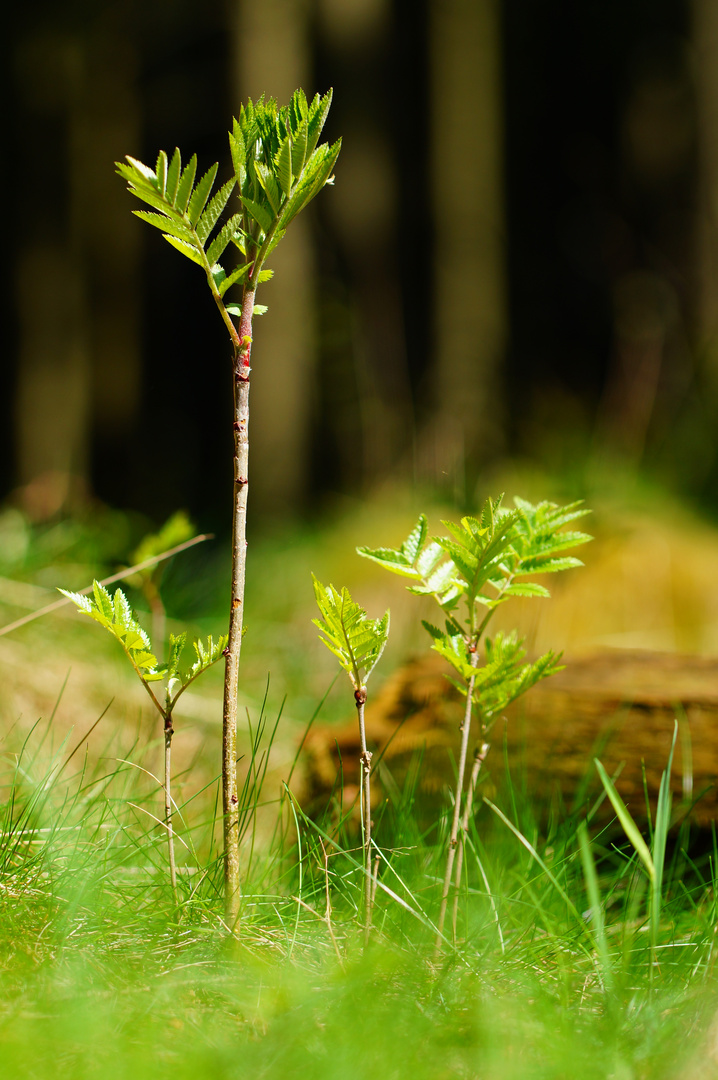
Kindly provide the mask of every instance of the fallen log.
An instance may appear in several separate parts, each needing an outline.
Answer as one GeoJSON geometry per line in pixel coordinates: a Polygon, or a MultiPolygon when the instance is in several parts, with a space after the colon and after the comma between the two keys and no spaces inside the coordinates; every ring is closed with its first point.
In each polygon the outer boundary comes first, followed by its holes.
{"type": "MultiPolygon", "coordinates": [[[[677,817],[692,806],[691,821],[707,827],[718,814],[718,662],[710,658],[647,651],[609,650],[570,660],[564,671],[533,688],[494,725],[481,793],[490,795],[505,782],[507,766],[513,783],[526,791],[540,807],[558,798],[567,808],[592,804],[602,791],[592,759],[599,757],[637,820],[646,819],[645,792],[654,812],[660,781],[668,760],[676,718],[679,725],[671,782],[677,817]]],[[[422,756],[416,798],[427,809],[445,801],[445,791],[453,780],[464,700],[444,677],[450,668],[437,654],[430,653],[409,662],[388,679],[366,711],[367,739],[375,751],[377,799],[386,798],[390,789],[402,788],[414,760],[422,756]]],[[[359,742],[355,719],[340,726],[323,726],[312,731],[306,739],[303,802],[311,813],[321,812],[334,792],[346,810],[358,798],[359,742]],[[343,790],[339,794],[337,776],[343,776],[343,790]]],[[[604,820],[612,811],[606,800],[600,812],[604,820]]]]}

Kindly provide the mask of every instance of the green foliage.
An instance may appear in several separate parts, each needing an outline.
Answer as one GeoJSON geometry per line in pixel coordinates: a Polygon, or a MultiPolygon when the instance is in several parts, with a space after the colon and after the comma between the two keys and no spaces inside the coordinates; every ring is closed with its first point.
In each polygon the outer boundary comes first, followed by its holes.
{"type": "Polygon", "coordinates": [[[449,535],[429,539],[427,517],[422,514],[413,530],[399,548],[357,548],[358,553],[394,573],[412,580],[408,590],[418,595],[432,595],[446,617],[444,631],[424,621],[435,651],[448,660],[460,676],[460,682],[450,680],[465,693],[473,679],[472,698],[486,724],[539,680],[560,670],[559,657],[551,651],[532,663],[524,662],[526,652],[516,634],[499,634],[485,642],[484,664],[476,663],[480,640],[494,610],[513,597],[549,597],[546,586],[529,578],[582,565],[580,560],[562,553],[591,539],[586,533],[563,531],[564,526],[589,512],[578,502],[562,507],[546,502],[533,505],[517,497],[513,511],[502,506],[502,497],[486,500],[478,516],[464,516],[459,523],[443,521],[449,535]],[[463,619],[457,610],[462,599],[466,610],[463,619]]]}
{"type": "Polygon", "coordinates": [[[303,90],[296,90],[288,106],[279,107],[274,98],[247,101],[234,121],[229,139],[234,175],[210,198],[219,166],[215,163],[195,184],[197,161],[194,155],[183,170],[180,151],[176,149],[171,159],[161,150],[154,170],[129,155],[124,163],[117,163],[117,172],[128,182],[130,192],[153,209],[134,211],[135,215],[162,231],[167,242],[204,270],[213,295],[219,301],[233,284],[254,288],[272,275],[262,265],[283,237],[290,223],[331,179],[342,141],[317,145],[331,102],[331,92],[308,103],[303,90]],[[211,237],[236,187],[240,208],[211,237]],[[238,265],[225,269],[220,262],[230,245],[235,257],[237,252],[242,256],[238,265]]]}
{"type": "Polygon", "coordinates": [[[149,638],[138,622],[124,593],[118,588],[112,597],[104,586],[96,581],[93,584],[93,598],[61,589],[59,591],[74,602],[80,612],[87,615],[104,627],[119,641],[141,679],[145,682],[162,680],[165,676],[166,669],[165,665],[158,665],[157,659],[152,652],[149,638]]]}
{"type": "Polygon", "coordinates": [[[166,703],[164,710],[155,699],[160,712],[170,714],[180,694],[201,674],[220,659],[227,645],[228,638],[224,634],[215,642],[210,634],[205,645],[200,638],[193,643],[196,659],[188,671],[182,673],[179,667],[181,655],[186,643],[186,634],[170,635],[169,646],[169,660],[167,664],[159,664],[152,650],[150,639],[137,620],[124,593],[118,587],[113,596],[96,580],[93,584],[93,597],[59,589],[61,593],[74,602],[80,612],[87,615],[104,627],[119,641],[141,680],[147,684],[167,679],[166,703]]]}
{"type": "Polygon", "coordinates": [[[389,610],[379,619],[369,619],[364,609],[354,602],[345,586],[340,593],[331,585],[324,586],[312,575],[316,599],[322,618],[312,620],[320,632],[321,640],[338,659],[342,667],[350,677],[355,690],[364,688],[386,645],[389,631],[389,610]]]}
{"type": "Polygon", "coordinates": [[[650,882],[649,921],[652,948],[655,949],[658,938],[663,900],[663,883],[668,832],[671,820],[672,794],[670,788],[670,778],[679,724],[675,720],[672,742],[666,769],[662,773],[658,798],[655,827],[650,848],[646,843],[635,821],[601,762],[594,758],[601,783],[615,811],[620,824],[640,861],[643,865],[650,882]]]}
{"type": "Polygon", "coordinates": [[[185,642],[186,635],[182,634],[178,639],[170,634],[170,663],[168,667],[168,695],[174,695],[172,699],[173,703],[184,689],[200,675],[222,657],[229,638],[223,634],[215,643],[211,634],[205,644],[199,639],[194,640],[192,644],[195,654],[195,661],[185,674],[181,674],[178,669],[179,657],[185,642]],[[174,667],[171,666],[174,658],[174,667]],[[175,692],[177,685],[179,689],[175,692]]]}
{"type": "Polygon", "coordinates": [[[407,539],[398,549],[359,547],[357,552],[394,573],[411,578],[416,583],[408,587],[411,592],[433,596],[445,611],[455,608],[462,595],[470,606],[476,603],[491,611],[512,596],[549,597],[549,591],[540,583],[515,580],[583,565],[574,557],[557,557],[557,553],[586,542],[592,538],[585,533],[560,531],[565,524],[590,512],[577,502],[562,508],[548,502],[534,505],[516,498],[514,511],[501,507],[501,498],[487,500],[478,517],[464,517],[459,524],[447,521],[442,522],[452,535],[428,540],[427,516],[422,515],[407,539]]]}
{"type": "Polygon", "coordinates": [[[450,679],[453,685],[466,696],[469,681],[474,678],[472,699],[478,707],[486,725],[538,681],[563,669],[560,663],[561,656],[550,651],[534,662],[523,662],[526,655],[522,640],[513,632],[506,634],[499,632],[492,638],[485,638],[485,660],[482,666],[472,667],[468,646],[462,634],[443,633],[424,623],[434,640],[433,648],[452,664],[461,677],[461,681],[450,679]]]}
{"type": "MultiPolygon", "coordinates": [[[[146,534],[130,556],[130,564],[138,564],[163,553],[181,544],[192,537],[195,532],[195,527],[185,511],[181,510],[173,514],[156,533],[146,534]]],[[[155,569],[151,567],[139,574],[152,574],[155,569]]]]}

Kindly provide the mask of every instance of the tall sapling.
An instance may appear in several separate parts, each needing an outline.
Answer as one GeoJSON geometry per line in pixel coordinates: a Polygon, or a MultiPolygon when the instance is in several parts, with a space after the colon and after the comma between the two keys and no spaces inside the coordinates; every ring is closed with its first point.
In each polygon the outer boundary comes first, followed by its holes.
{"type": "Polygon", "coordinates": [[[279,107],[274,99],[249,100],[234,120],[229,140],[234,175],[210,198],[218,168],[216,163],[196,182],[197,156],[193,156],[183,170],[179,148],[170,158],[161,150],[154,169],[128,156],[127,164],[117,163],[117,172],[128,182],[130,191],[153,209],[133,211],[139,218],[160,229],[169,243],[201,268],[232,344],[234,458],[233,462],[232,571],[229,628],[223,702],[223,804],[225,915],[228,926],[234,927],[239,916],[240,882],[236,759],[238,674],[243,622],[246,556],[246,521],[248,492],[249,394],[253,316],[266,310],[255,304],[257,287],[273,275],[264,265],[295,217],[331,179],[341,142],[318,144],[331,102],[331,92],[308,102],[303,90],[296,90],[287,106],[279,107]],[[237,209],[210,238],[234,191],[239,198],[237,209]],[[226,303],[225,296],[233,285],[242,291],[240,303],[226,303]]]}
{"type": "Polygon", "coordinates": [[[580,565],[580,560],[562,553],[590,539],[585,533],[561,531],[566,524],[589,513],[577,502],[562,508],[546,501],[535,506],[517,497],[513,512],[501,506],[501,498],[487,500],[478,517],[464,516],[459,524],[443,521],[451,535],[428,540],[428,521],[423,514],[408,539],[397,549],[357,548],[358,552],[392,572],[411,579],[410,592],[433,597],[445,618],[445,629],[423,622],[432,639],[432,647],[450,663],[460,678],[450,680],[466,698],[448,852],[441,899],[436,947],[440,949],[452,879],[458,896],[462,863],[462,843],[467,829],[480,772],[489,750],[488,735],[494,719],[533,684],[559,670],[559,657],[551,651],[532,663],[525,662],[525,650],[516,633],[499,633],[484,642],[484,661],[481,665],[480,642],[495,610],[512,597],[548,597],[546,587],[527,578],[580,565]],[[475,707],[478,720],[476,751],[467,796],[463,795],[471,725],[475,707]]]}

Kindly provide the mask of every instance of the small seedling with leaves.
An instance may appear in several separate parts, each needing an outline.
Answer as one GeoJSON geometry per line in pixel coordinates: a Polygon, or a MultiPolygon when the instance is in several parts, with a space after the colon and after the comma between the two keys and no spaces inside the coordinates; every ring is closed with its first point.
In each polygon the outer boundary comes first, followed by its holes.
{"type": "Polygon", "coordinates": [[[332,585],[324,586],[312,574],[315,595],[322,618],[312,620],[320,632],[320,639],[336,657],[352,683],[359,724],[361,755],[360,759],[361,777],[364,864],[364,891],[365,932],[368,938],[371,926],[372,910],[371,764],[372,754],[367,748],[364,715],[367,693],[366,684],[385,647],[389,632],[389,610],[379,619],[369,619],[366,611],[353,601],[346,587],[339,593],[332,585]]]}
{"type": "Polygon", "coordinates": [[[296,90],[287,106],[279,107],[274,99],[250,101],[242,107],[229,135],[233,176],[211,195],[219,166],[215,163],[198,181],[196,155],[183,167],[179,149],[170,157],[160,150],[154,169],[129,156],[124,163],[117,163],[117,171],[128,183],[130,192],[152,209],[134,211],[139,218],[159,229],[171,245],[201,268],[231,340],[234,394],[233,551],[230,613],[223,710],[223,807],[225,867],[225,916],[228,927],[235,927],[239,912],[240,889],[236,762],[237,695],[244,603],[249,444],[249,387],[253,316],[266,310],[255,304],[256,288],[273,274],[265,265],[293,220],[331,179],[341,143],[318,143],[331,103],[331,92],[308,102],[303,90],[296,90]],[[233,211],[220,223],[233,195],[238,198],[233,211]],[[229,302],[228,291],[233,287],[239,291],[238,302],[229,302]]]}
{"type": "Polygon", "coordinates": [[[582,565],[580,561],[564,552],[591,539],[584,533],[564,530],[564,526],[589,512],[578,502],[562,507],[545,501],[535,506],[517,497],[514,511],[502,507],[500,498],[487,500],[478,517],[465,516],[459,523],[442,522],[451,535],[429,539],[427,519],[423,514],[407,539],[398,549],[357,548],[359,554],[412,581],[409,590],[415,594],[432,596],[444,615],[444,628],[423,622],[432,639],[432,647],[450,663],[459,677],[450,680],[466,697],[449,845],[438,926],[437,951],[441,943],[452,877],[458,893],[462,866],[463,839],[467,830],[480,771],[489,749],[488,736],[494,719],[535,683],[559,670],[560,656],[550,652],[533,662],[526,662],[524,646],[515,633],[485,638],[483,665],[480,653],[482,638],[494,611],[513,597],[549,597],[546,587],[530,578],[582,565]],[[473,767],[465,800],[464,783],[473,710],[479,720],[473,767]]]}
{"type": "Polygon", "coordinates": [[[199,639],[192,642],[196,659],[188,671],[180,672],[180,660],[186,641],[186,633],[169,637],[169,658],[167,663],[159,664],[153,652],[149,637],[139,623],[123,591],[118,588],[112,597],[104,586],[94,581],[92,597],[59,589],[62,593],[76,605],[80,612],[87,615],[111,633],[119,642],[163,721],[164,743],[164,771],[165,825],[168,841],[168,853],[171,883],[175,902],[178,898],[173,823],[173,804],[171,794],[171,743],[174,732],[173,713],[180,696],[199,676],[222,657],[227,644],[227,637],[222,635],[216,643],[210,635],[205,644],[199,639]],[[156,695],[153,684],[165,682],[164,695],[156,695]]]}

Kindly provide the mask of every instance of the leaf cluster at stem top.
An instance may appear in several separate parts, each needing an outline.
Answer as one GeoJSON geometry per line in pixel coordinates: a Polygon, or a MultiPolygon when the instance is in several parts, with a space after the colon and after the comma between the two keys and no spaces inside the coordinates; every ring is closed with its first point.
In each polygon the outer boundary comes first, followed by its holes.
{"type": "Polygon", "coordinates": [[[159,664],[152,650],[149,637],[139,623],[123,591],[118,587],[112,597],[104,586],[95,580],[92,597],[59,589],[61,593],[73,601],[79,611],[100,624],[113,635],[123,648],[136,673],[148,690],[157,708],[163,716],[170,715],[179,697],[196,678],[222,656],[227,643],[227,636],[221,636],[216,643],[210,635],[205,645],[200,639],[194,641],[195,661],[188,671],[180,672],[180,658],[186,642],[186,634],[170,635],[168,664],[159,664]],[[163,708],[149,684],[166,680],[165,704],[163,708]]]}
{"type": "MultiPolygon", "coordinates": [[[[171,157],[161,150],[154,169],[128,155],[125,163],[117,163],[117,172],[128,182],[129,190],[152,209],[133,211],[138,217],[161,230],[170,244],[202,268],[236,345],[239,339],[229,316],[239,315],[240,307],[222,302],[224,295],[233,284],[252,291],[273,272],[264,269],[265,261],[283,237],[290,223],[331,178],[342,140],[331,145],[318,142],[331,104],[332,92],[308,102],[303,90],[296,90],[287,106],[280,107],[273,98],[247,102],[234,120],[229,140],[234,175],[211,196],[218,169],[216,162],[198,181],[196,154],[183,168],[180,150],[176,149],[171,157]],[[240,204],[215,233],[214,231],[235,189],[240,204]],[[222,266],[227,248],[235,253],[230,265],[222,266]]],[[[256,314],[265,309],[255,307],[256,314]]]]}
{"type": "Polygon", "coordinates": [[[389,610],[379,619],[373,620],[367,617],[366,611],[353,601],[345,586],[340,593],[331,585],[325,586],[312,574],[316,599],[322,618],[312,620],[320,632],[321,640],[338,659],[342,667],[347,672],[356,692],[366,688],[366,684],[385,647],[389,632],[389,610]]]}
{"type": "Polygon", "coordinates": [[[534,505],[517,497],[514,509],[504,508],[501,497],[487,500],[477,516],[464,516],[459,523],[443,521],[449,535],[429,538],[427,518],[424,514],[399,548],[357,548],[358,553],[390,571],[410,579],[409,590],[415,594],[432,596],[445,617],[445,629],[423,622],[432,639],[432,647],[449,661],[460,676],[459,689],[471,693],[486,719],[490,719],[534,683],[558,670],[560,657],[550,652],[533,663],[524,663],[525,651],[517,635],[499,635],[486,640],[484,665],[478,666],[476,653],[494,610],[513,597],[549,597],[548,588],[532,578],[582,565],[581,561],[565,552],[592,539],[583,532],[565,530],[565,526],[590,512],[578,501],[562,507],[547,501],[534,505]]]}

